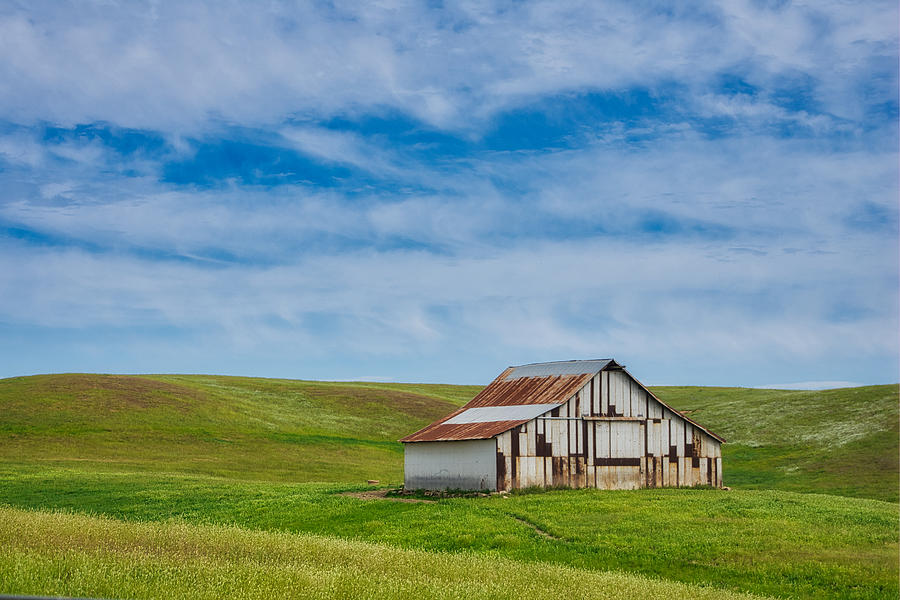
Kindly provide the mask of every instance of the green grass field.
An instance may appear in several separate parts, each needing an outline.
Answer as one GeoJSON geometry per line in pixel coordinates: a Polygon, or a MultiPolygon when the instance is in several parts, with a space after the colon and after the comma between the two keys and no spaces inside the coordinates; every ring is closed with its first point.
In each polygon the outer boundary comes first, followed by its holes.
{"type": "Polygon", "coordinates": [[[611,584],[610,576],[641,597],[749,592],[776,597],[881,598],[898,596],[898,389],[896,385],[814,392],[705,388],[655,388],[655,394],[725,437],[725,482],[735,490],[554,491],[485,498],[447,498],[431,504],[360,500],[338,492],[365,489],[365,478],[395,484],[402,480],[402,449],[395,440],[469,400],[479,387],[293,381],[202,376],[152,376],[55,375],[0,380],[0,506],[0,592],[163,598],[176,585],[180,595],[259,597],[288,594],[320,571],[326,584],[310,587],[310,597],[399,596],[419,586],[424,596],[519,596],[512,587],[582,594],[584,580],[611,584]],[[402,563],[407,570],[375,568],[371,576],[348,558],[351,548],[402,563]],[[135,540],[148,535],[170,540],[152,552],[133,548],[133,541],[99,550],[89,540],[104,535],[111,540],[135,540]],[[485,572],[497,561],[526,576],[476,582],[466,574],[485,572]],[[304,559],[307,545],[334,549],[342,558],[334,564],[304,559]],[[352,567],[363,574],[340,586],[336,573],[352,567]],[[220,553],[222,538],[234,539],[241,552],[220,553]],[[63,523],[71,531],[64,544],[52,531],[63,523]],[[267,563],[258,548],[284,547],[267,563]],[[188,546],[194,554],[185,562],[171,547],[188,546]]]}

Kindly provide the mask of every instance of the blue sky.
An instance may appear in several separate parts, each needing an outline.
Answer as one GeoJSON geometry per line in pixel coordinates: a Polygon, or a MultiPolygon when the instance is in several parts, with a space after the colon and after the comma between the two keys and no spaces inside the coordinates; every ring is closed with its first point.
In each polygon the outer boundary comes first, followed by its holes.
{"type": "Polygon", "coordinates": [[[898,381],[898,18],[896,2],[737,2],[222,3],[10,2],[0,3],[0,376],[72,371],[213,373],[298,378],[486,383],[508,364],[614,356],[647,384],[830,386],[898,381]]]}

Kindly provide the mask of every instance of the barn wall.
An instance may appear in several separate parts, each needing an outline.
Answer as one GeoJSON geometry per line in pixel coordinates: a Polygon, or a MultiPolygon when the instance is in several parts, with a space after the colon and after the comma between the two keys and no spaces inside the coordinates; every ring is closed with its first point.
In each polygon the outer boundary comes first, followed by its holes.
{"type": "Polygon", "coordinates": [[[496,490],[497,475],[496,442],[494,439],[476,440],[404,443],[405,488],[436,490],[450,489],[473,490],[496,490]]]}
{"type": "Polygon", "coordinates": [[[496,437],[498,489],[514,489],[534,486],[595,487],[605,489],[627,489],[705,485],[722,487],[721,444],[678,414],[664,407],[624,371],[602,371],[560,407],[496,437]]]}

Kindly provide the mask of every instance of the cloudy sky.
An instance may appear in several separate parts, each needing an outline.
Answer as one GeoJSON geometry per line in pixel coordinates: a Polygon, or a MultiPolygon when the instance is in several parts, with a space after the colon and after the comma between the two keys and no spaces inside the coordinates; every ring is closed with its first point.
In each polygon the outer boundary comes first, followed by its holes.
{"type": "Polygon", "coordinates": [[[898,381],[898,10],[896,2],[512,2],[24,2],[0,1],[0,376],[69,371],[215,373],[297,378],[486,383],[508,364],[614,356],[647,384],[818,386],[898,381]]]}

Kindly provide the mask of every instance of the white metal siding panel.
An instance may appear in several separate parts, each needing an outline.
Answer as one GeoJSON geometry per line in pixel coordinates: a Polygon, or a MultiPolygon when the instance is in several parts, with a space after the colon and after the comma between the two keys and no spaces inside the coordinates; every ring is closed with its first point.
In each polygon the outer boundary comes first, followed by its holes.
{"type": "Polygon", "coordinates": [[[624,390],[622,384],[622,377],[620,372],[613,372],[611,375],[611,381],[613,382],[614,398],[615,398],[614,405],[615,405],[617,414],[625,414],[624,390]]]}
{"type": "Polygon", "coordinates": [[[650,399],[649,403],[648,418],[662,418],[663,416],[662,411],[663,406],[653,399],[650,399]]]}
{"type": "Polygon", "coordinates": [[[550,420],[549,423],[551,428],[553,440],[552,457],[560,457],[564,455],[566,446],[565,445],[565,440],[563,434],[563,429],[562,425],[566,422],[561,420],[550,420]]]}
{"type": "Polygon", "coordinates": [[[496,442],[494,438],[485,440],[475,440],[408,443],[404,445],[405,480],[404,484],[407,489],[426,489],[435,490],[444,489],[495,490],[497,475],[496,442]]]}
{"type": "Polygon", "coordinates": [[[610,426],[610,422],[596,422],[597,432],[597,456],[603,458],[610,458],[611,454],[610,426]]]}
{"type": "Polygon", "coordinates": [[[602,372],[600,375],[602,384],[601,387],[601,394],[600,398],[601,404],[601,415],[607,415],[609,411],[609,405],[610,391],[609,376],[609,372],[602,372]]]}
{"type": "Polygon", "coordinates": [[[648,396],[644,390],[636,383],[632,383],[633,389],[633,401],[635,404],[634,412],[637,416],[646,418],[648,409],[648,396]]]}
{"type": "Polygon", "coordinates": [[[504,421],[515,421],[523,419],[530,419],[542,414],[559,405],[555,404],[548,404],[516,405],[476,407],[468,409],[444,422],[449,425],[458,424],[481,423],[504,421]]]}

